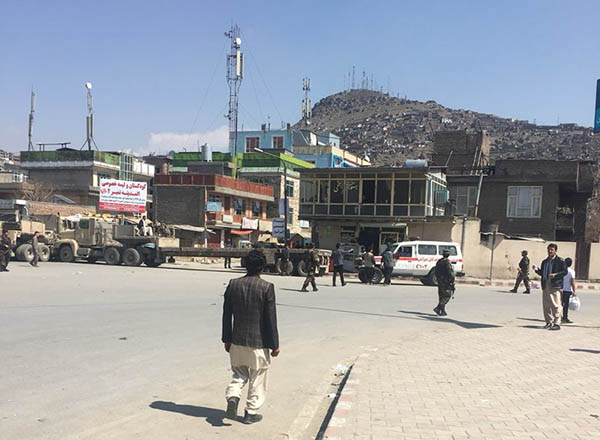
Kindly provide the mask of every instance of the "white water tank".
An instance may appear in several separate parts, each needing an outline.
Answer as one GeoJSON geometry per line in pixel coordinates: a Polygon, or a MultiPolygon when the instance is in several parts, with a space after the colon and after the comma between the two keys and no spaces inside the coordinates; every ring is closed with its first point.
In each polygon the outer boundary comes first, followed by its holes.
{"type": "Polygon", "coordinates": [[[212,149],[208,144],[204,144],[202,147],[202,154],[203,160],[208,162],[212,162],[212,149]]]}

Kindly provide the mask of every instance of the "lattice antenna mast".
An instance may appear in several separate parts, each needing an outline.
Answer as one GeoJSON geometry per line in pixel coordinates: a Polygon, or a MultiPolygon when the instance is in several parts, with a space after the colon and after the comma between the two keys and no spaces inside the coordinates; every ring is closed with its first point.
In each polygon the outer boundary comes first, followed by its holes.
{"type": "Polygon", "coordinates": [[[229,87],[229,110],[227,116],[229,123],[229,150],[232,155],[237,155],[237,138],[238,116],[238,100],[239,90],[243,76],[243,54],[240,49],[241,45],[240,30],[237,25],[232,25],[231,29],[224,35],[230,39],[230,51],[226,58],[227,66],[227,80],[229,87]]]}
{"type": "Polygon", "coordinates": [[[33,151],[34,147],[32,142],[33,128],[34,116],[35,110],[36,96],[33,90],[32,89],[31,95],[30,110],[28,124],[28,151],[33,151]]]}
{"type": "Polygon", "coordinates": [[[98,148],[95,142],[93,134],[94,124],[93,120],[94,115],[93,108],[93,100],[91,92],[92,86],[91,82],[86,82],[85,87],[87,90],[87,100],[88,114],[86,117],[86,140],[80,149],[83,149],[87,144],[88,150],[92,150],[92,144],[98,151],[98,148]]]}
{"type": "Polygon", "coordinates": [[[311,89],[310,78],[303,78],[303,84],[304,98],[302,102],[302,118],[305,125],[309,125],[312,114],[311,106],[311,101],[308,95],[311,89]]]}

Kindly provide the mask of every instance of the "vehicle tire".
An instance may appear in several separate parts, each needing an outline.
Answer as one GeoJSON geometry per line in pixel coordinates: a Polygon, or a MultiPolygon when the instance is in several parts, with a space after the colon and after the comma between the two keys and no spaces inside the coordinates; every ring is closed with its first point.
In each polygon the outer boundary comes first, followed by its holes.
{"type": "Polygon", "coordinates": [[[380,268],[375,268],[373,273],[372,282],[374,284],[379,284],[383,279],[383,273],[380,268]]]}
{"type": "Polygon", "coordinates": [[[297,263],[296,268],[296,272],[298,276],[305,277],[307,276],[306,262],[303,260],[301,260],[297,263]]]}
{"type": "Polygon", "coordinates": [[[107,264],[112,265],[119,265],[121,261],[121,257],[120,253],[118,249],[114,247],[108,247],[104,252],[104,259],[107,264]]]}
{"type": "Polygon", "coordinates": [[[366,270],[363,268],[359,268],[358,271],[358,277],[362,284],[363,283],[367,283],[367,281],[366,270]]]}
{"type": "Polygon", "coordinates": [[[38,249],[40,261],[43,262],[48,262],[50,259],[51,254],[50,249],[47,245],[43,244],[40,244],[38,249]]]}
{"type": "Polygon", "coordinates": [[[288,260],[284,263],[282,259],[278,259],[275,264],[276,272],[279,274],[290,275],[293,271],[293,263],[289,260],[288,260]]]}
{"type": "Polygon", "coordinates": [[[146,256],[143,251],[144,250],[137,249],[138,252],[140,256],[140,260],[137,266],[140,266],[145,262],[146,256]]]}
{"type": "Polygon", "coordinates": [[[67,245],[62,245],[59,250],[59,260],[62,262],[74,262],[74,253],[72,248],[70,245],[66,244],[67,245]]]}
{"type": "Polygon", "coordinates": [[[123,258],[123,263],[127,266],[138,266],[141,262],[141,257],[139,252],[134,248],[127,248],[123,253],[122,260],[123,258]]]}
{"type": "Polygon", "coordinates": [[[435,269],[431,269],[428,275],[427,276],[422,278],[423,285],[424,284],[430,286],[437,286],[437,278],[435,274],[435,269]],[[423,282],[423,279],[425,279],[425,282],[423,282]]]}
{"type": "Polygon", "coordinates": [[[31,262],[33,258],[33,254],[31,245],[29,244],[23,244],[19,246],[18,246],[16,250],[15,251],[15,256],[17,260],[18,261],[27,262],[31,262]]]}

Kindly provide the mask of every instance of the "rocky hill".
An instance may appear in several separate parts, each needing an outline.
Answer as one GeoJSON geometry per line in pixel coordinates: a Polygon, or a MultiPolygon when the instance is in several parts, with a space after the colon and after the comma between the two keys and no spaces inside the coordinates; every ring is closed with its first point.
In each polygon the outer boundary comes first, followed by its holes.
{"type": "MultiPolygon", "coordinates": [[[[313,108],[310,128],[317,131],[324,130],[330,131],[340,136],[343,145],[352,152],[361,156],[367,155],[375,164],[399,164],[410,158],[429,158],[432,150],[433,133],[439,130],[483,129],[491,136],[491,160],[499,158],[531,158],[586,159],[596,160],[600,151],[600,136],[594,136],[591,128],[570,124],[562,124],[555,126],[536,125],[522,120],[509,119],[468,110],[447,108],[433,101],[422,102],[393,97],[376,91],[366,90],[351,90],[332,95],[322,99],[313,108]]],[[[295,127],[303,127],[300,122],[295,127]]]]}

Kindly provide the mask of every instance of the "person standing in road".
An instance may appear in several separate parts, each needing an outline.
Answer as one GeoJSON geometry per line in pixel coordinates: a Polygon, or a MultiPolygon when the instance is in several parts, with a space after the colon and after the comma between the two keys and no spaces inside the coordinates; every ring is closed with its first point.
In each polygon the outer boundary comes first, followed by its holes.
{"type": "Polygon", "coordinates": [[[38,244],[39,236],[39,232],[35,230],[32,240],[32,245],[31,243],[33,258],[31,262],[30,261],[31,266],[36,267],[38,267],[39,255],[39,242],[38,244]]]}
{"type": "Polygon", "coordinates": [[[557,255],[557,245],[552,243],[547,246],[548,257],[541,263],[541,269],[534,265],[533,267],[536,273],[541,277],[541,281],[543,292],[543,311],[546,324],[543,328],[553,330],[560,330],[560,326],[558,323],[561,317],[561,309],[562,307],[561,300],[563,284],[563,279],[567,273],[567,271],[564,260],[557,255]]]}
{"type": "Polygon", "coordinates": [[[363,264],[365,267],[365,276],[368,284],[373,284],[373,278],[375,270],[375,260],[372,248],[368,248],[363,255],[363,264]]]}
{"type": "Polygon", "coordinates": [[[565,265],[568,273],[564,276],[563,281],[562,301],[563,313],[561,321],[562,324],[569,324],[573,322],[568,319],[569,304],[571,296],[577,296],[575,290],[575,279],[576,275],[574,270],[571,268],[572,264],[572,258],[565,258],[565,265]]]}
{"type": "MultiPolygon", "coordinates": [[[[228,268],[231,269],[231,257],[229,256],[225,256],[224,259],[224,268],[228,268]]],[[[225,248],[227,249],[231,249],[232,247],[232,245],[231,240],[227,240],[225,243],[225,248]]]]}
{"type": "Polygon", "coordinates": [[[7,268],[10,261],[11,253],[11,248],[12,244],[7,231],[4,231],[0,239],[0,272],[4,271],[9,272],[8,268],[7,268]]]}
{"type": "Polygon", "coordinates": [[[281,270],[280,275],[283,276],[289,275],[288,270],[288,264],[290,256],[289,248],[287,243],[285,243],[281,251],[281,259],[280,264],[281,270]]]}
{"type": "Polygon", "coordinates": [[[307,253],[305,261],[307,270],[307,275],[302,287],[301,292],[308,292],[307,288],[310,283],[314,292],[318,291],[315,280],[315,274],[318,269],[318,263],[319,265],[318,256],[314,244],[310,244],[309,249],[307,253]]]}
{"type": "Polygon", "coordinates": [[[346,283],[344,280],[344,256],[345,252],[341,248],[340,242],[336,244],[336,249],[333,253],[332,257],[333,261],[333,286],[336,287],[336,277],[338,273],[339,275],[342,286],[346,286],[346,283]]]}
{"type": "Polygon", "coordinates": [[[528,251],[523,249],[522,254],[522,258],[519,263],[519,269],[517,277],[514,288],[509,292],[516,293],[521,282],[523,282],[525,286],[524,294],[530,294],[529,273],[529,269],[530,261],[528,257],[528,251]]]}
{"type": "Polygon", "coordinates": [[[434,269],[437,281],[438,291],[438,299],[439,297],[438,305],[432,310],[439,316],[446,316],[447,314],[445,308],[446,305],[452,297],[455,290],[455,276],[452,264],[449,259],[450,252],[447,248],[442,251],[442,258],[438,260],[434,269]]]}
{"type": "Polygon", "coordinates": [[[237,417],[238,404],[244,387],[248,383],[248,392],[243,423],[248,424],[259,422],[263,418],[258,412],[266,399],[268,371],[271,363],[271,357],[277,357],[280,353],[274,285],[260,278],[266,264],[265,254],[258,250],[251,250],[246,259],[246,276],[231,280],[224,294],[222,325],[222,340],[225,350],[229,353],[233,377],[226,391],[227,408],[226,417],[235,421],[237,417]]]}
{"type": "Polygon", "coordinates": [[[391,244],[388,244],[385,250],[382,255],[382,265],[384,276],[384,286],[388,286],[391,285],[391,277],[393,270],[395,262],[394,261],[394,255],[391,249],[391,244]]]}

